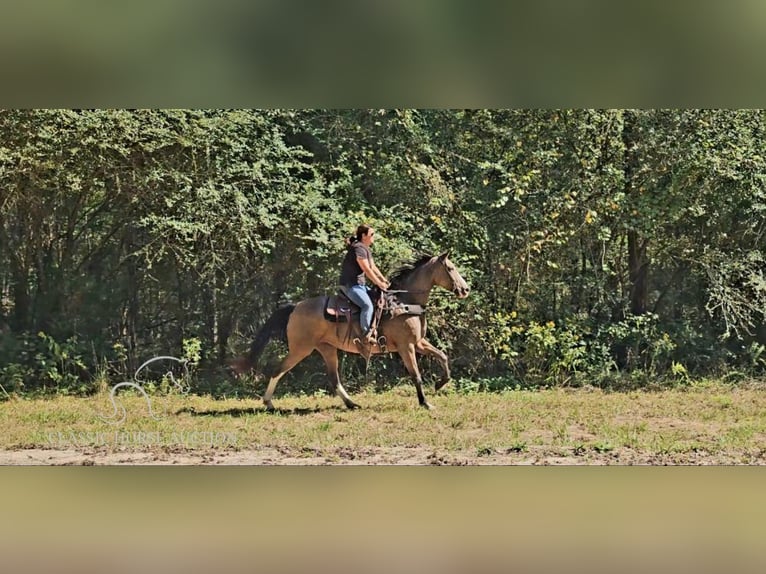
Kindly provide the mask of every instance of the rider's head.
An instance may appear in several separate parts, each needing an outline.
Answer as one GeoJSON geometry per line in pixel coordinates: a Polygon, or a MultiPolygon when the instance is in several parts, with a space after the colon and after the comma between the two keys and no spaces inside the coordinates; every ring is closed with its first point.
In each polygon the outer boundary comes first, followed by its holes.
{"type": "Polygon", "coordinates": [[[360,225],[357,229],[356,235],[358,240],[359,241],[367,245],[371,245],[373,243],[375,234],[375,230],[371,227],[367,225],[360,225]]]}

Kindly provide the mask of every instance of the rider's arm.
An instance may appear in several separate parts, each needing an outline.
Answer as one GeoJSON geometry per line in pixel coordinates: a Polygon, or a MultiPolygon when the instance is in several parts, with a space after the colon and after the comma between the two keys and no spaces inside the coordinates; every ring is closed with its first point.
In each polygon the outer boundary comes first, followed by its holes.
{"type": "Polygon", "coordinates": [[[388,287],[388,282],[377,269],[370,265],[369,261],[364,258],[357,258],[357,262],[367,277],[369,277],[371,281],[381,289],[385,291],[388,287]]]}
{"type": "Polygon", "coordinates": [[[384,274],[380,270],[373,259],[370,257],[369,262],[371,268],[376,275],[380,281],[388,285],[389,282],[384,274]]]}
{"type": "Polygon", "coordinates": [[[377,266],[374,261],[371,261],[371,265],[373,269],[378,275],[378,276],[382,282],[386,285],[386,289],[390,287],[390,283],[386,277],[380,270],[377,266]]]}
{"type": "Polygon", "coordinates": [[[374,261],[371,261],[371,265],[370,265],[373,271],[377,276],[380,281],[387,286],[386,288],[390,285],[389,282],[385,276],[380,270],[377,266],[374,261]]]}

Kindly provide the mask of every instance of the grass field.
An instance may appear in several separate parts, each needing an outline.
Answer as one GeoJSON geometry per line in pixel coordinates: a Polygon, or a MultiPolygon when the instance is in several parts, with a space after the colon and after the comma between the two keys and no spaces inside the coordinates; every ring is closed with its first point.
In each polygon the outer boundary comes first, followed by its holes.
{"type": "Polygon", "coordinates": [[[107,420],[114,411],[108,392],[85,398],[13,399],[0,403],[0,464],[14,464],[464,464],[766,464],[766,386],[760,383],[729,385],[714,382],[656,391],[607,392],[592,388],[459,393],[449,384],[445,393],[428,393],[435,410],[419,409],[413,387],[405,383],[385,392],[362,391],[352,396],[364,408],[348,412],[338,399],[321,394],[293,396],[276,394],[276,412],[266,412],[258,399],[220,399],[194,395],[156,395],[151,398],[154,416],[150,416],[145,397],[136,394],[118,396],[125,409],[125,421],[107,420]]]}

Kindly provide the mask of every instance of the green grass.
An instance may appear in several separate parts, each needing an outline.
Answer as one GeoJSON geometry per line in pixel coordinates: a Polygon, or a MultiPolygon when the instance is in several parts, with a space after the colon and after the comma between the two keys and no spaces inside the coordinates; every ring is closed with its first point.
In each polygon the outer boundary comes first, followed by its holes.
{"type": "Polygon", "coordinates": [[[429,392],[429,400],[436,408],[433,412],[419,408],[412,385],[403,384],[385,392],[361,391],[352,396],[364,408],[348,412],[339,399],[322,394],[293,396],[277,394],[274,401],[278,412],[267,413],[258,399],[216,399],[209,396],[177,395],[151,397],[158,420],[151,419],[142,396],[122,396],[128,418],[118,426],[98,417],[113,412],[108,393],[85,398],[13,399],[0,403],[0,449],[117,447],[131,451],[151,447],[196,450],[254,450],[273,447],[293,456],[377,449],[411,448],[487,460],[501,453],[521,459],[547,454],[574,457],[573,463],[595,457],[616,456],[615,462],[643,462],[706,455],[715,463],[763,460],[766,434],[766,391],[755,386],[735,387],[721,384],[657,391],[606,392],[593,389],[514,390],[497,393],[429,392]]]}

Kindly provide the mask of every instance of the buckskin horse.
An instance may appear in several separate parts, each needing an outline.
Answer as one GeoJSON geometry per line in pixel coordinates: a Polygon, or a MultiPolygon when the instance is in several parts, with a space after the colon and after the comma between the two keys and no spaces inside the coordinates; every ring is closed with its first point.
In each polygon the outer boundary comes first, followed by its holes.
{"type": "MultiPolygon", "coordinates": [[[[338,368],[338,350],[358,354],[362,351],[353,340],[352,335],[358,316],[351,318],[350,322],[340,323],[338,318],[328,317],[327,310],[332,307],[331,298],[325,295],[302,300],[296,304],[282,307],[273,314],[256,334],[248,355],[232,360],[231,365],[236,374],[243,374],[254,368],[261,353],[271,338],[286,340],[289,352],[269,380],[267,389],[262,399],[267,409],[273,410],[272,397],[278,382],[284,375],[315,350],[319,352],[325,361],[331,390],[338,394],[349,409],[359,408],[351,399],[341,383],[338,368]]],[[[435,391],[441,388],[451,379],[447,355],[427,341],[425,310],[433,287],[437,286],[449,290],[461,299],[468,296],[470,289],[446,253],[439,256],[425,255],[400,269],[391,276],[390,291],[398,296],[400,315],[382,317],[378,328],[379,340],[385,344],[372,347],[372,354],[398,352],[415,385],[420,406],[430,409],[422,388],[422,380],[416,357],[417,353],[437,358],[444,375],[435,385],[435,391]]]]}

